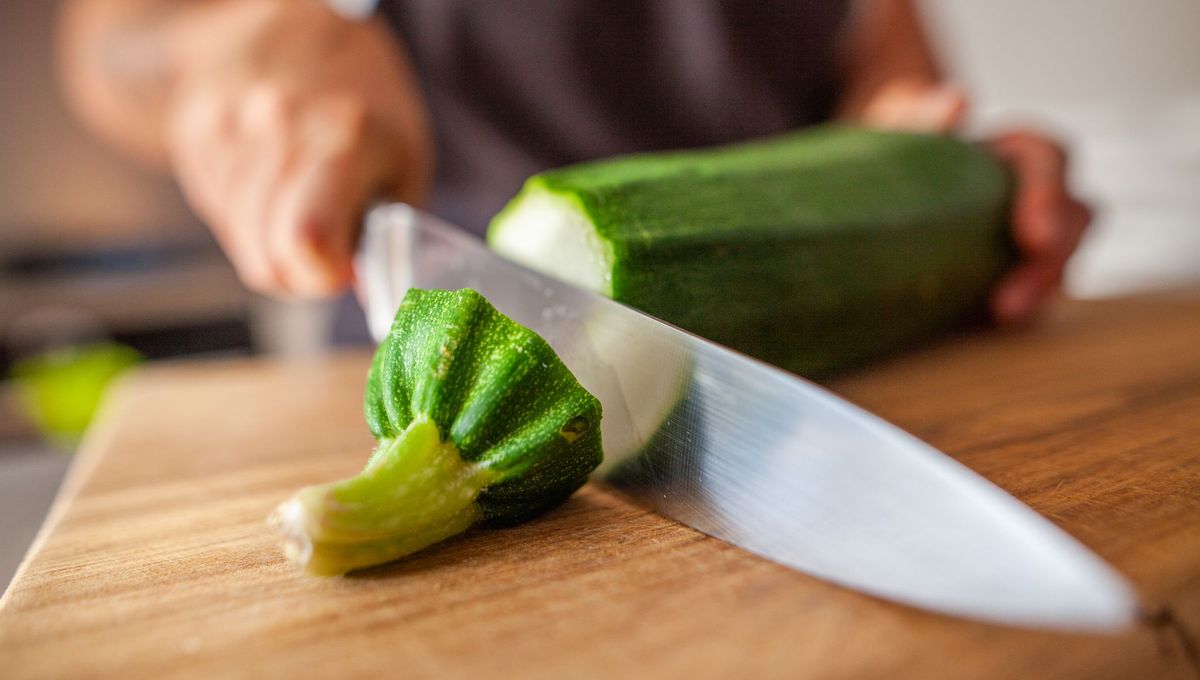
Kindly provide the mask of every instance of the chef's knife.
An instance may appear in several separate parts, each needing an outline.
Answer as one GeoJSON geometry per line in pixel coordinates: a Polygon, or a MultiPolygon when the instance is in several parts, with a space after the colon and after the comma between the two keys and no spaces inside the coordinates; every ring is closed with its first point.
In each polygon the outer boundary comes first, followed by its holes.
{"type": "Polygon", "coordinates": [[[605,462],[598,473],[603,480],[664,515],[771,560],[827,580],[897,602],[964,617],[1020,626],[1082,630],[1115,630],[1132,621],[1137,605],[1128,584],[1102,561],[1060,529],[983,478],[932,447],[809,382],[678,329],[618,303],[535,273],[490,252],[479,240],[446,223],[403,204],[383,204],[368,212],[356,262],[371,331],[377,340],[384,338],[407,288],[475,288],[504,313],[543,336],[585,387],[602,401],[605,462]]]}

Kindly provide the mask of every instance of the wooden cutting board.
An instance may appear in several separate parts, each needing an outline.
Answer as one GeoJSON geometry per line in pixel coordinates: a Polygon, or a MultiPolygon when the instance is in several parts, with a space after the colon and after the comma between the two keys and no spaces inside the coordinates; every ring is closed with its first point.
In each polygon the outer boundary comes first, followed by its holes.
{"type": "Polygon", "coordinates": [[[263,520],[273,506],[297,487],[357,471],[372,446],[359,410],[367,356],[358,354],[305,363],[244,361],[180,364],[146,369],[120,386],[85,443],[43,532],[4,598],[0,612],[0,677],[60,677],[372,677],[786,677],[1196,677],[1200,606],[1200,296],[1194,294],[1097,303],[1061,303],[1032,330],[968,334],[835,382],[832,387],[953,455],[1063,526],[1130,577],[1146,605],[1143,623],[1115,638],[1025,631],[956,620],[887,603],[790,571],[645,511],[603,487],[591,484],[551,514],[515,529],[470,533],[400,563],[349,578],[307,579],[286,566],[263,520]]]}

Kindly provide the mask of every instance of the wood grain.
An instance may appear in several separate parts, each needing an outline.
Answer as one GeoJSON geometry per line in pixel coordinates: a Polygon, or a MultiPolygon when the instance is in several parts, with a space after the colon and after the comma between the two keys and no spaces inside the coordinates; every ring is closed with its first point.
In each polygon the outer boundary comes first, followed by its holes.
{"type": "Polygon", "coordinates": [[[840,379],[832,387],[962,460],[1076,535],[1132,579],[1146,605],[1146,621],[1123,636],[1103,637],[1024,631],[954,620],[872,599],[775,565],[645,511],[599,485],[590,485],[557,510],[520,528],[467,534],[403,562],[344,579],[310,579],[286,566],[263,521],[272,506],[299,486],[354,472],[372,446],[359,410],[367,356],[353,355],[300,364],[248,361],[175,365],[143,371],[120,387],[84,446],[46,526],[0,606],[0,675],[9,678],[88,677],[328,677],[360,672],[405,677],[887,677],[1058,678],[1197,677],[1196,634],[1200,629],[1200,295],[1182,295],[1096,303],[1063,303],[1032,330],[969,334],[840,379]]]}

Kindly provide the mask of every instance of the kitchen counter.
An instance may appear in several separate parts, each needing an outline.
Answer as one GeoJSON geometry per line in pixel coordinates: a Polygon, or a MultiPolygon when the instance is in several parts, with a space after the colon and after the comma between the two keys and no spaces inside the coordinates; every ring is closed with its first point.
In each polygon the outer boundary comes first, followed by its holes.
{"type": "Polygon", "coordinates": [[[393,565],[345,578],[307,579],[287,566],[263,520],[273,506],[300,486],[357,472],[373,445],[359,410],[368,356],[356,353],[301,364],[250,360],[176,364],[142,370],[119,386],[86,440],[39,538],[0,604],[0,651],[5,677],[320,677],[366,673],[408,677],[569,677],[634,674],[658,677],[890,677],[1055,678],[1196,677],[1200,636],[1200,294],[1189,293],[1100,302],[1061,302],[1035,327],[1016,331],[970,332],[834,381],[832,388],[949,453],[1068,530],[1132,580],[1145,607],[1142,622],[1113,637],[1018,630],[958,620],[881,601],[786,569],[646,511],[599,484],[590,484],[559,509],[515,529],[472,532],[393,565]]]}

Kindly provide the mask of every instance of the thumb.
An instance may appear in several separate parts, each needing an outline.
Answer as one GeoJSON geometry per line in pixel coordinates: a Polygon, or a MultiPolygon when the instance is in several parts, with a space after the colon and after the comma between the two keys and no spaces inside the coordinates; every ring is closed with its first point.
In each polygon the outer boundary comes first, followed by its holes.
{"type": "Polygon", "coordinates": [[[863,122],[881,128],[933,133],[948,133],[959,127],[965,118],[968,100],[962,90],[956,87],[945,85],[927,85],[898,84],[887,87],[879,93],[863,113],[863,122]]]}

